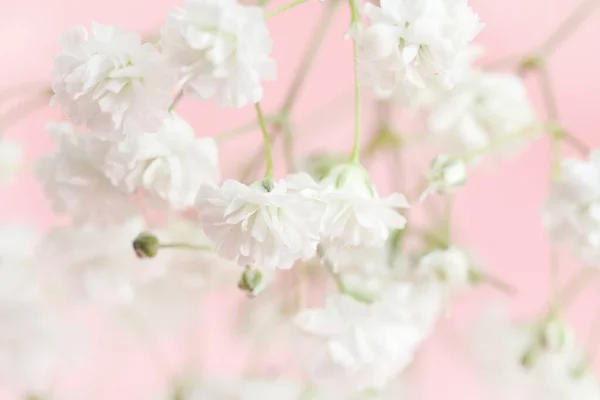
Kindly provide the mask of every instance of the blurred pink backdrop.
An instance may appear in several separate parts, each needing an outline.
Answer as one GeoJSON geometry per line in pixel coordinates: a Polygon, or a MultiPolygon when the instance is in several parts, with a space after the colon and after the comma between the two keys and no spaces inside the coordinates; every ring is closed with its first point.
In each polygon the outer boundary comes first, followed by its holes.
{"type": "MultiPolygon", "coordinates": [[[[516,157],[472,170],[467,187],[459,192],[455,205],[454,232],[458,242],[474,252],[484,263],[485,267],[516,286],[520,292],[511,302],[515,315],[527,315],[538,311],[545,301],[548,285],[548,244],[539,219],[539,207],[547,191],[549,168],[548,142],[539,139],[516,157]]],[[[58,34],[75,25],[90,26],[92,20],[143,32],[153,32],[161,25],[168,10],[180,4],[180,0],[0,0],[0,35],[3,39],[3,56],[0,65],[0,89],[22,82],[48,82],[52,57],[58,50],[58,34]]],[[[350,148],[353,116],[351,88],[353,76],[351,43],[343,38],[349,19],[347,10],[342,8],[302,91],[294,115],[299,130],[299,153],[316,148],[350,148]]],[[[600,144],[598,101],[600,61],[598,38],[600,34],[600,16],[599,12],[592,16],[556,52],[549,65],[559,105],[561,119],[569,131],[593,147],[600,144]]],[[[535,47],[579,4],[581,0],[470,0],[486,26],[476,41],[486,47],[485,61],[525,52],[535,47]]],[[[426,372],[419,377],[421,399],[428,400],[443,396],[450,399],[477,400],[492,398],[478,383],[477,377],[461,359],[461,349],[450,341],[484,301],[493,301],[503,296],[489,289],[480,289],[458,301],[449,320],[440,327],[449,333],[425,348],[426,355],[418,367],[426,372]]],[[[100,367],[109,360],[98,359],[68,384],[81,394],[80,398],[131,399],[149,395],[162,379],[161,374],[133,344],[106,337],[96,343],[99,354],[117,352],[119,361],[109,369],[100,367]]],[[[323,6],[316,0],[269,20],[279,72],[278,81],[267,83],[263,106],[268,113],[280,104],[307,40],[323,6]]],[[[56,221],[34,180],[27,175],[17,186],[0,187],[0,223],[24,219],[47,227],[56,221]]],[[[254,116],[253,109],[221,110],[209,103],[199,104],[184,99],[178,110],[196,129],[199,135],[209,136],[251,120],[254,116]]],[[[45,122],[61,118],[57,110],[43,107],[13,126],[6,135],[25,144],[29,160],[34,160],[50,147],[44,128],[45,122]]],[[[227,176],[234,173],[243,156],[251,154],[261,143],[257,131],[224,145],[220,153],[227,176]]],[[[219,345],[218,333],[212,327],[203,338],[203,364],[218,371],[236,369],[226,359],[236,350],[219,345]]],[[[600,305],[595,288],[579,298],[572,310],[571,319],[583,335],[587,332],[587,323],[600,305]]],[[[578,265],[566,254],[562,254],[561,277],[566,280],[578,265]]],[[[365,102],[365,127],[373,126],[372,103],[365,102]]],[[[531,94],[542,114],[537,86],[530,81],[531,94]]],[[[374,171],[382,185],[387,182],[386,172],[379,165],[374,171]]],[[[213,320],[225,314],[227,305],[220,304],[213,320]]],[[[270,8],[283,4],[285,0],[272,1],[270,8]]],[[[405,165],[405,174],[410,172],[410,165],[405,165]]],[[[429,160],[416,160],[421,166],[429,160]]]]}

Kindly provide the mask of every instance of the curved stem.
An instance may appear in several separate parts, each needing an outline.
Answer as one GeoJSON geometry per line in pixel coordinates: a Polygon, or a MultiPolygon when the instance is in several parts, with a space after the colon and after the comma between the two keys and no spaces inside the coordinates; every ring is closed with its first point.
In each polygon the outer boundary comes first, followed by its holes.
{"type": "MultiPolygon", "coordinates": [[[[360,82],[359,82],[357,66],[358,60],[358,45],[355,39],[353,41],[354,62],[355,82],[355,131],[353,148],[350,160],[352,162],[359,163],[360,147],[361,127],[362,121],[361,95],[360,82]]],[[[352,26],[356,26],[360,25],[360,16],[357,5],[354,0],[349,0],[351,11],[351,18],[352,26]]]]}
{"type": "Polygon", "coordinates": [[[265,13],[265,19],[268,19],[285,11],[304,3],[310,0],[294,0],[289,3],[282,6],[274,10],[267,13],[265,13]]]}
{"type": "Polygon", "coordinates": [[[212,251],[212,248],[209,246],[203,246],[180,242],[175,242],[171,243],[161,243],[159,244],[159,248],[167,248],[184,249],[200,251],[212,251]]]}
{"type": "Polygon", "coordinates": [[[171,105],[169,106],[168,110],[169,112],[173,111],[176,107],[177,105],[183,97],[184,95],[183,89],[181,89],[176,95],[171,105]]]}
{"type": "Polygon", "coordinates": [[[257,114],[258,121],[263,135],[264,145],[265,149],[266,165],[265,177],[272,179],[273,177],[273,165],[271,145],[270,139],[267,130],[265,121],[260,104],[256,102],[255,107],[257,114]]]}

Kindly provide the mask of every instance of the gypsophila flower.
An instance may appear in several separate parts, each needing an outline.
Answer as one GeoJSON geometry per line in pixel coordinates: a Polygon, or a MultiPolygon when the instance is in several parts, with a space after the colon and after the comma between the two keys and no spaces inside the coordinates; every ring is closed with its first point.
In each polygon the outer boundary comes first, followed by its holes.
{"type": "Polygon", "coordinates": [[[136,206],[131,195],[125,191],[116,188],[105,175],[103,171],[106,155],[110,147],[110,143],[103,141],[92,135],[76,132],[70,124],[49,124],[47,129],[58,147],[56,151],[43,157],[36,165],[36,176],[52,205],[55,212],[69,214],[77,223],[92,222],[100,224],[105,224],[122,221],[128,217],[137,213],[136,206]]]}
{"type": "Polygon", "coordinates": [[[542,222],[551,239],[558,243],[563,243],[570,247],[574,254],[593,266],[597,266],[597,261],[600,254],[600,150],[593,150],[589,156],[589,160],[585,161],[577,159],[566,159],[561,162],[559,172],[551,187],[542,209],[542,222]]]}
{"type": "Polygon", "coordinates": [[[375,247],[381,247],[388,238],[392,229],[403,229],[407,221],[395,208],[408,208],[408,202],[403,195],[396,193],[386,198],[380,198],[368,174],[360,164],[345,164],[334,168],[323,182],[327,207],[323,221],[323,229],[322,236],[326,243],[326,249],[352,246],[375,247]]]}
{"type": "Polygon", "coordinates": [[[21,146],[6,139],[0,139],[0,183],[12,183],[22,167],[23,161],[23,152],[21,146]]]}
{"type": "Polygon", "coordinates": [[[243,266],[248,265],[267,269],[291,267],[294,261],[301,259],[305,260],[314,256],[319,239],[319,234],[323,208],[312,192],[312,187],[317,184],[306,174],[297,174],[281,180],[276,184],[271,181],[258,181],[248,186],[233,180],[225,181],[220,188],[207,185],[202,186],[197,198],[197,206],[201,214],[203,227],[208,237],[213,241],[218,254],[243,266]],[[299,183],[308,183],[309,187],[301,187],[299,183]]]}
{"type": "Polygon", "coordinates": [[[448,90],[461,80],[465,72],[464,53],[469,51],[470,43],[483,27],[477,16],[467,4],[466,0],[381,0],[381,7],[367,2],[364,11],[371,25],[364,30],[356,30],[354,34],[359,46],[357,67],[361,82],[371,87],[377,95],[385,97],[393,96],[408,102],[422,91],[437,88],[448,90]]]}
{"type": "Polygon", "coordinates": [[[371,304],[361,303],[348,295],[340,294],[329,295],[324,309],[306,309],[300,312],[295,320],[297,325],[306,332],[324,340],[322,352],[314,358],[313,373],[316,380],[336,378],[343,379],[356,391],[372,388],[380,389],[386,385],[392,377],[403,370],[411,361],[416,347],[422,338],[423,333],[415,323],[410,307],[410,287],[399,286],[385,292],[376,302],[371,304]]]}
{"type": "Polygon", "coordinates": [[[158,132],[131,136],[112,147],[106,158],[104,171],[113,184],[131,193],[141,188],[148,197],[164,201],[174,209],[181,209],[192,205],[202,183],[216,184],[220,178],[220,172],[218,164],[218,148],[213,138],[196,138],[193,129],[180,117],[175,115],[163,121],[163,125],[158,132]]]}
{"type": "Polygon", "coordinates": [[[121,28],[94,23],[89,35],[83,27],[76,27],[64,33],[61,37],[62,52],[55,58],[52,73],[52,86],[54,93],[52,105],[60,107],[63,112],[77,124],[85,124],[94,131],[110,133],[112,137],[118,138],[125,134],[157,131],[168,114],[175,77],[174,72],[168,65],[152,44],[142,44],[138,33],[125,33],[121,28]]]}
{"type": "Polygon", "coordinates": [[[420,258],[415,268],[413,275],[418,279],[431,282],[438,282],[452,290],[460,289],[468,286],[470,282],[470,272],[472,268],[472,262],[469,256],[462,250],[455,246],[451,246],[443,249],[436,249],[427,253],[420,258]]]}
{"type": "Polygon", "coordinates": [[[184,7],[172,10],[162,31],[161,46],[165,55],[175,67],[179,69],[181,82],[185,94],[199,101],[211,98],[220,106],[237,108],[260,101],[263,95],[261,80],[273,80],[276,76],[276,65],[269,56],[272,44],[264,19],[263,11],[260,7],[239,5],[236,0],[186,0],[184,7]]]}
{"type": "Polygon", "coordinates": [[[462,159],[448,154],[437,155],[431,162],[428,173],[428,180],[429,184],[426,190],[420,196],[421,201],[431,194],[435,193],[442,194],[448,194],[465,184],[467,176],[467,171],[466,166],[462,159]]]}
{"type": "Polygon", "coordinates": [[[505,149],[512,150],[515,145],[533,137],[536,128],[536,116],[531,102],[521,79],[514,75],[484,72],[473,72],[435,105],[428,119],[428,128],[434,141],[441,144],[454,154],[471,158],[465,162],[479,158],[471,155],[475,152],[491,152],[505,149]]]}

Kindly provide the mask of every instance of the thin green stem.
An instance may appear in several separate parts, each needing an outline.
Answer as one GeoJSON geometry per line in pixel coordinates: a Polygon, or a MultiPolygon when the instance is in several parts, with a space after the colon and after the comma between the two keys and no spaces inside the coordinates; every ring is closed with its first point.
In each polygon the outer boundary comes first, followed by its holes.
{"type": "Polygon", "coordinates": [[[496,150],[501,147],[512,142],[517,141],[524,139],[528,137],[535,137],[543,130],[537,125],[526,128],[525,132],[520,132],[510,135],[504,137],[493,142],[487,146],[481,148],[468,153],[461,158],[466,163],[470,162],[477,158],[490,152],[496,150]]]}
{"type": "Polygon", "coordinates": [[[269,136],[260,103],[255,103],[255,107],[257,114],[258,121],[263,135],[264,144],[266,161],[266,165],[265,178],[273,179],[273,163],[271,145],[270,137],[269,136]]]}
{"type": "MultiPolygon", "coordinates": [[[[351,162],[359,163],[360,149],[361,130],[362,120],[361,91],[357,67],[358,61],[358,45],[356,40],[353,40],[354,64],[355,82],[354,86],[355,94],[355,130],[353,150],[350,158],[351,162]]],[[[360,19],[360,14],[357,6],[355,0],[349,0],[349,4],[351,9],[351,18],[352,26],[359,26],[361,22],[360,19]]]]}
{"type": "Polygon", "coordinates": [[[36,110],[49,104],[50,94],[48,93],[43,93],[22,102],[2,115],[0,115],[0,137],[2,137],[5,131],[10,127],[18,122],[25,117],[29,115],[36,110]]]}
{"type": "MultiPolygon", "coordinates": [[[[223,143],[235,138],[243,134],[251,132],[256,128],[259,128],[260,126],[259,122],[255,119],[253,120],[229,130],[216,134],[214,137],[217,143],[223,143]]],[[[265,123],[269,124],[280,121],[282,117],[277,114],[272,115],[264,116],[265,123]]]]}
{"type": "Polygon", "coordinates": [[[188,243],[180,242],[175,242],[171,243],[161,243],[159,244],[159,248],[166,248],[185,249],[199,251],[212,251],[212,248],[209,246],[204,246],[196,245],[188,243]]]}
{"type": "Polygon", "coordinates": [[[171,112],[175,109],[177,105],[183,97],[184,95],[183,89],[181,89],[176,95],[173,101],[170,106],[169,105],[168,111],[171,112]]]}
{"type": "Polygon", "coordinates": [[[267,13],[265,13],[265,19],[268,19],[285,11],[309,1],[310,0],[295,0],[267,13]]]}

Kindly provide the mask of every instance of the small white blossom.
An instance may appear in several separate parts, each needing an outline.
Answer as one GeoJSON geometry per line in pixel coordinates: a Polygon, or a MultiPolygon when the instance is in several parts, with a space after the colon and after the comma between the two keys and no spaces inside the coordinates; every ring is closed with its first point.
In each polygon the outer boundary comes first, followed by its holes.
{"type": "Polygon", "coordinates": [[[370,247],[382,247],[393,229],[404,229],[407,220],[395,208],[408,208],[408,202],[403,195],[396,193],[386,198],[380,198],[368,174],[363,167],[357,164],[346,164],[334,168],[329,175],[323,182],[327,207],[323,221],[323,230],[322,235],[326,242],[328,248],[336,248],[353,246],[370,247]]]}
{"type": "Polygon", "coordinates": [[[451,246],[445,249],[437,249],[427,253],[423,256],[419,260],[414,271],[414,276],[419,279],[431,282],[438,282],[452,289],[460,289],[468,286],[470,282],[470,272],[472,269],[472,262],[469,256],[462,250],[454,246],[451,246]]]}
{"type": "Polygon", "coordinates": [[[115,187],[104,174],[104,163],[110,144],[99,139],[92,135],[76,132],[70,124],[49,124],[47,129],[58,147],[56,151],[43,157],[36,165],[36,176],[52,205],[55,212],[69,214],[77,223],[92,222],[100,224],[105,224],[122,221],[137,212],[135,203],[132,196],[128,193],[115,187]]]}
{"type": "Polygon", "coordinates": [[[89,35],[83,27],[76,27],[64,33],[61,37],[62,52],[55,58],[52,73],[52,87],[55,94],[52,100],[52,104],[61,108],[63,112],[77,124],[85,124],[92,130],[100,132],[109,132],[118,137],[123,133],[139,133],[157,131],[168,114],[175,77],[174,73],[152,44],[142,44],[139,34],[125,32],[119,28],[94,23],[89,35]]]}
{"type": "Polygon", "coordinates": [[[428,127],[433,139],[445,147],[454,154],[462,156],[472,156],[474,152],[513,148],[535,133],[536,118],[533,106],[521,79],[514,75],[484,72],[473,72],[435,105],[428,119],[428,127]]]}
{"type": "Polygon", "coordinates": [[[442,154],[435,157],[430,164],[428,175],[428,180],[429,184],[427,188],[423,193],[419,199],[423,200],[432,193],[445,194],[451,193],[458,188],[465,184],[467,177],[467,169],[465,164],[460,158],[445,154],[442,154]]]}
{"type": "Polygon", "coordinates": [[[281,180],[276,184],[269,180],[256,182],[248,186],[233,180],[225,181],[220,188],[207,185],[202,186],[197,198],[197,203],[206,235],[214,242],[217,253],[226,259],[233,260],[243,266],[249,265],[254,267],[270,269],[291,267],[294,261],[301,259],[305,260],[314,256],[319,239],[320,226],[323,212],[322,206],[309,189],[297,187],[299,180],[317,186],[307,174],[297,174],[281,180]]]}
{"type": "Polygon", "coordinates": [[[554,241],[568,245],[574,254],[593,266],[597,266],[597,262],[600,255],[600,150],[593,150],[590,155],[588,161],[573,159],[565,159],[561,163],[557,179],[553,182],[548,196],[543,206],[542,213],[542,222],[550,237],[554,241]]]}
{"type": "Polygon", "coordinates": [[[21,146],[11,141],[4,139],[0,139],[0,183],[9,183],[13,182],[16,176],[17,176],[23,165],[23,152],[21,146]]]}
{"type": "Polygon", "coordinates": [[[237,108],[260,101],[263,95],[261,80],[273,80],[276,76],[276,66],[270,55],[272,44],[264,19],[264,14],[260,7],[239,5],[236,0],[186,0],[184,7],[171,12],[162,31],[161,47],[165,55],[179,70],[185,94],[199,101],[211,98],[220,106],[237,108]]]}
{"type": "Polygon", "coordinates": [[[141,187],[149,197],[166,201],[174,210],[192,206],[201,184],[206,183],[216,184],[220,178],[217,146],[213,138],[196,138],[192,127],[177,115],[164,120],[162,128],[157,133],[147,133],[126,138],[112,147],[106,158],[105,173],[115,186],[119,186],[132,193],[141,187]]]}
{"type": "Polygon", "coordinates": [[[324,349],[314,360],[314,379],[326,379],[334,378],[344,379],[356,391],[372,388],[383,388],[392,377],[400,372],[411,362],[415,349],[423,337],[423,333],[415,322],[410,305],[410,287],[398,286],[387,291],[378,300],[371,304],[361,303],[348,295],[340,294],[329,295],[324,309],[304,309],[296,318],[297,325],[306,332],[324,340],[324,349]]]}
{"type": "Polygon", "coordinates": [[[433,89],[451,89],[464,75],[466,66],[464,53],[469,51],[470,43],[483,27],[477,16],[467,4],[467,0],[381,0],[381,7],[368,3],[363,11],[371,23],[365,30],[354,32],[359,46],[358,66],[361,82],[373,88],[376,94],[385,97],[393,96],[408,102],[421,92],[433,89]]]}

